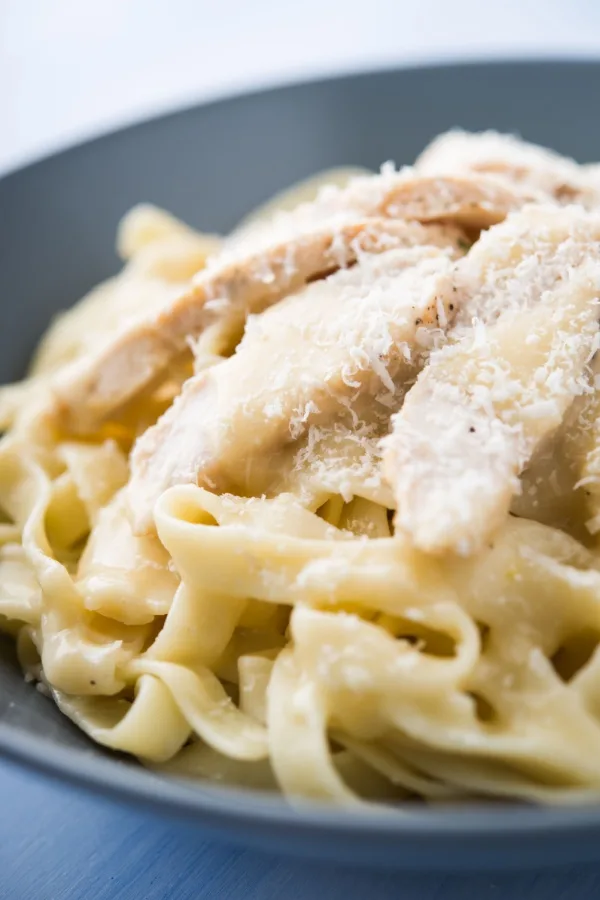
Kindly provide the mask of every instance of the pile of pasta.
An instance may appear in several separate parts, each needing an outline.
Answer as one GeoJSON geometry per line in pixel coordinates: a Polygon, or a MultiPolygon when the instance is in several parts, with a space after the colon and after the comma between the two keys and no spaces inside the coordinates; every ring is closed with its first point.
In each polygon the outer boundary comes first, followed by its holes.
{"type": "Polygon", "coordinates": [[[321,800],[351,806],[413,798],[446,802],[491,795],[548,803],[579,803],[600,797],[600,330],[600,172],[509,136],[453,132],[436,139],[410,168],[383,167],[379,174],[337,169],[280,196],[225,238],[200,234],[159,209],[141,205],[126,215],[117,232],[123,270],[51,322],[25,380],[0,391],[0,627],[14,636],[25,673],[49,691],[61,710],[94,740],[170,774],[281,791],[292,800],[321,800]]]}

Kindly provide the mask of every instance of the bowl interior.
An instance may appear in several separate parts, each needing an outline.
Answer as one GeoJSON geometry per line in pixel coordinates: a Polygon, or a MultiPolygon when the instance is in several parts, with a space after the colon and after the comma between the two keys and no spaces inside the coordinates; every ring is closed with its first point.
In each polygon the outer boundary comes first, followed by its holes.
{"type": "MultiPolygon", "coordinates": [[[[199,228],[225,232],[248,210],[285,186],[320,169],[339,164],[357,164],[375,168],[389,158],[399,165],[411,162],[432,136],[456,125],[473,131],[489,128],[513,132],[584,161],[600,160],[600,118],[590,113],[600,90],[600,64],[547,62],[449,66],[376,73],[282,88],[186,110],[102,137],[8,175],[0,183],[0,384],[20,376],[38,338],[56,312],[72,304],[90,287],[116,270],[119,264],[113,249],[116,223],[129,206],[144,200],[161,205],[199,228]]],[[[9,641],[0,640],[0,750],[27,757],[30,763],[94,782],[88,760],[97,760],[95,786],[131,787],[121,773],[138,771],[134,764],[112,761],[73,727],[45,696],[24,681],[9,641]]],[[[168,786],[156,789],[156,780],[138,782],[130,792],[186,811],[206,814],[215,796],[198,787],[196,804],[183,800],[194,790],[168,786]]],[[[531,827],[549,827],[551,822],[600,828],[600,812],[534,818],[522,812],[512,818],[512,828],[530,818],[531,827]]],[[[410,814],[413,829],[427,828],[427,810],[410,814]]],[[[277,801],[264,801],[263,814],[273,823],[277,801]]],[[[236,812],[227,803],[220,809],[226,820],[236,812]]],[[[255,814],[259,804],[255,796],[246,812],[255,814]]],[[[504,813],[495,811],[497,828],[501,828],[504,813]]],[[[442,820],[430,814],[431,827],[442,820]]],[[[237,811],[241,816],[244,805],[238,798],[237,811]]],[[[470,834],[478,832],[471,819],[470,834]]],[[[448,824],[439,827],[448,835],[448,824]]]]}

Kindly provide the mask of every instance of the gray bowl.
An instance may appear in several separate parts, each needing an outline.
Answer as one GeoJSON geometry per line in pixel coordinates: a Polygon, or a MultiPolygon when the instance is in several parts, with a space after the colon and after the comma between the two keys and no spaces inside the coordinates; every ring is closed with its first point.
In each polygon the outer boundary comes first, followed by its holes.
{"type": "MultiPolygon", "coordinates": [[[[600,95],[600,62],[532,62],[431,67],[354,76],[261,92],[178,112],[86,143],[9,175],[0,184],[0,382],[20,376],[34,346],[53,313],[77,300],[90,286],[118,269],[113,249],[115,226],[121,215],[137,201],[160,204],[202,229],[227,230],[249,209],[279,189],[319,169],[339,164],[362,164],[373,168],[390,157],[398,164],[410,162],[433,135],[456,125],[475,130],[490,128],[515,132],[584,161],[600,160],[600,120],[595,114],[595,98],[600,95]]],[[[240,842],[321,858],[426,870],[500,868],[600,860],[600,808],[542,809],[507,804],[435,809],[421,805],[405,806],[395,815],[354,816],[316,806],[292,810],[280,799],[259,793],[158,778],[131,761],[104,752],[85,738],[52,704],[21,677],[10,643],[0,640],[0,753],[48,774],[124,802],[142,804],[157,814],[187,818],[206,830],[240,842]]]]}

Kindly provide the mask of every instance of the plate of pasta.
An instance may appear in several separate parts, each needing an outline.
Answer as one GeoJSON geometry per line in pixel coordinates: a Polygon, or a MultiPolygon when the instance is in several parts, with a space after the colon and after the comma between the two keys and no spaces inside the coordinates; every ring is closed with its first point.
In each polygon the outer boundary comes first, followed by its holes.
{"type": "Polygon", "coordinates": [[[600,130],[588,122],[569,136],[529,128],[528,113],[554,77],[568,122],[571,98],[563,85],[600,81],[596,65],[483,66],[492,103],[482,116],[477,66],[379,74],[284,89],[180,113],[85,145],[6,178],[0,188],[13,217],[3,258],[4,306],[0,460],[0,750],[31,763],[255,842],[272,841],[306,853],[420,866],[437,853],[441,865],[537,861],[559,846],[562,860],[594,856],[600,827],[600,168],[600,130]],[[304,154],[309,128],[338,95],[339,142],[304,154]],[[437,98],[425,116],[418,102],[401,109],[402,133],[390,125],[384,98],[417,91],[437,98]],[[367,149],[348,135],[344,98],[352,94],[373,140],[367,149]],[[279,110],[290,103],[293,133],[273,131],[279,110]],[[517,76],[524,86],[519,114],[505,109],[517,76]],[[110,227],[115,233],[119,268],[105,264],[110,227]],[[185,142],[189,158],[182,170],[166,152],[185,142]],[[450,84],[470,88],[441,113],[450,84]],[[241,146],[252,116],[263,125],[241,146]],[[316,847],[320,829],[331,836],[329,847],[316,847]],[[475,862],[463,845],[467,840],[479,849],[475,862]]]}

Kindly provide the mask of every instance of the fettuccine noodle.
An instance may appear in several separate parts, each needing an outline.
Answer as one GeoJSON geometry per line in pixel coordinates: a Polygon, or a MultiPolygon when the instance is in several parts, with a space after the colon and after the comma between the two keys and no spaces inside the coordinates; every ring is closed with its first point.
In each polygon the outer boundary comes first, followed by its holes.
{"type": "Polygon", "coordinates": [[[0,389],[0,627],[14,636],[25,673],[47,686],[59,708],[95,741],[172,775],[280,791],[293,800],[318,800],[354,807],[411,798],[447,803],[485,795],[548,803],[582,803],[600,798],[600,369],[600,185],[593,169],[506,136],[453,133],[438,138],[408,170],[335,170],[279,196],[226,238],[200,233],[148,204],[130,211],[117,230],[123,270],[55,319],[39,345],[26,380],[0,389]]]}

